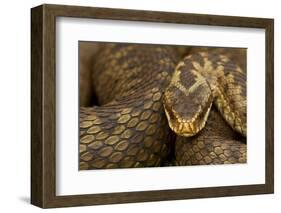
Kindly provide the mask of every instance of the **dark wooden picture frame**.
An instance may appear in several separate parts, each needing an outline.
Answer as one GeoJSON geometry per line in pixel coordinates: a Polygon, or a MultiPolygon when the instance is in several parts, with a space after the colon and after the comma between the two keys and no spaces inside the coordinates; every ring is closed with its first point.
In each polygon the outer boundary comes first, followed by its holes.
{"type": "Polygon", "coordinates": [[[154,201],[212,197],[246,195],[274,193],[274,19],[239,17],[162,12],[116,9],[86,7],[55,5],[42,5],[31,9],[31,115],[31,203],[37,206],[45,208],[90,205],[124,203],[154,201]],[[70,17],[103,19],[169,23],[188,24],[218,26],[257,28],[265,29],[266,39],[266,74],[266,134],[265,139],[266,143],[265,154],[266,158],[265,171],[265,184],[215,187],[186,189],[178,189],[151,191],[112,193],[60,196],[56,196],[56,70],[55,66],[56,62],[56,17],[70,17]]]}

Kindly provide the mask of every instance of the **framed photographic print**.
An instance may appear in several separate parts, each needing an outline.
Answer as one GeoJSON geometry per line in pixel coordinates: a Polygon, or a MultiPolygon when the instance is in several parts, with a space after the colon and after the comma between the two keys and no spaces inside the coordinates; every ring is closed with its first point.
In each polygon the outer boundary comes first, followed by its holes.
{"type": "Polygon", "coordinates": [[[31,48],[32,104],[31,179],[31,203],[42,208],[169,200],[273,193],[274,189],[274,95],[274,45],[274,19],[177,13],[56,5],[42,5],[31,9],[31,48]]]}

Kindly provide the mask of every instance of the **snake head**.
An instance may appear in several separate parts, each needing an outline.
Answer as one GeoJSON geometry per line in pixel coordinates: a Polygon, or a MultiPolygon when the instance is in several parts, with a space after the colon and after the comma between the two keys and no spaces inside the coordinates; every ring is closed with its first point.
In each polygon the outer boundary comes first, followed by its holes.
{"type": "Polygon", "coordinates": [[[206,122],[212,105],[213,99],[211,88],[205,78],[198,73],[191,69],[185,70],[181,68],[185,66],[178,66],[174,73],[170,83],[166,89],[164,93],[163,102],[164,108],[168,121],[170,128],[178,135],[188,137],[195,135],[204,127],[206,122]]]}

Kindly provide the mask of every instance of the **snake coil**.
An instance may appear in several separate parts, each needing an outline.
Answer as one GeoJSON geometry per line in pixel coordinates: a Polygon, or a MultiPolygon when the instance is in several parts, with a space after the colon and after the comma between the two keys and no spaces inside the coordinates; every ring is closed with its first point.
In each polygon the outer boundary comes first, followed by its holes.
{"type": "Polygon", "coordinates": [[[99,105],[80,108],[80,169],[122,168],[139,167],[151,167],[167,165],[185,165],[212,164],[246,162],[246,103],[245,72],[229,58],[221,54],[198,53],[189,55],[181,61],[182,49],[173,47],[149,45],[123,44],[103,44],[95,57],[92,69],[92,80],[94,87],[95,96],[99,105]],[[213,101],[217,107],[212,106],[213,101]]]}

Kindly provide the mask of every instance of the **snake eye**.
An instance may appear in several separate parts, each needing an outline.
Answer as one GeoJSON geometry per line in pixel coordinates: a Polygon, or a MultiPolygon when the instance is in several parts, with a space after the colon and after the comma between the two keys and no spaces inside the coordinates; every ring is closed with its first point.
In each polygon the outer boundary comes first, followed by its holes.
{"type": "Polygon", "coordinates": [[[171,111],[173,110],[168,107],[166,108],[164,104],[164,108],[167,116],[169,120],[174,121],[176,120],[176,118],[173,112],[171,111]]]}

